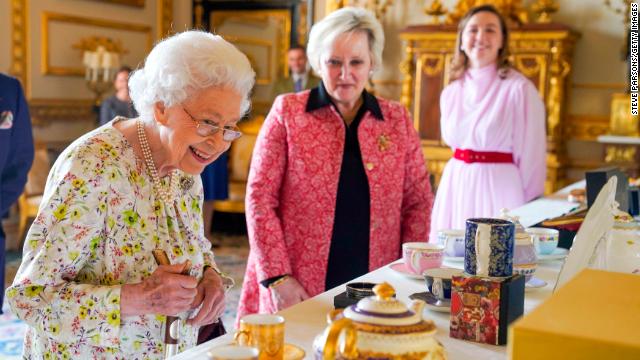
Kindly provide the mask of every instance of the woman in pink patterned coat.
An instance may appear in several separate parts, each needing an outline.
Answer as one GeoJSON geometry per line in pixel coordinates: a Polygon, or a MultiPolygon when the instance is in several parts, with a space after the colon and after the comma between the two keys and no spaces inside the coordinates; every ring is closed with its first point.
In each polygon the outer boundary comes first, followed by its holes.
{"type": "Polygon", "coordinates": [[[329,15],[312,29],[308,49],[310,62],[315,71],[321,74],[322,82],[317,88],[294,94],[286,94],[277,98],[260,132],[254,151],[248,183],[246,201],[246,214],[251,248],[237,318],[246,314],[278,311],[398,259],[401,255],[401,243],[411,241],[428,241],[432,196],[419,139],[406,110],[398,103],[374,97],[363,89],[373,70],[381,64],[384,36],[380,25],[372,14],[362,9],[344,8],[329,15]]]}

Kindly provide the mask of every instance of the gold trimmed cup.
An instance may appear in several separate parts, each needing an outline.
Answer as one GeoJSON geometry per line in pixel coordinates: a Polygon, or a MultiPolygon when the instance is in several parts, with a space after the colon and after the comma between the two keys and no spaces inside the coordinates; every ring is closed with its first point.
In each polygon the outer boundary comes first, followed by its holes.
{"type": "Polygon", "coordinates": [[[240,326],[234,337],[235,341],[240,345],[254,347],[260,350],[259,360],[283,360],[284,354],[284,342],[285,320],[283,316],[268,314],[252,314],[243,317],[240,321],[240,326]]]}

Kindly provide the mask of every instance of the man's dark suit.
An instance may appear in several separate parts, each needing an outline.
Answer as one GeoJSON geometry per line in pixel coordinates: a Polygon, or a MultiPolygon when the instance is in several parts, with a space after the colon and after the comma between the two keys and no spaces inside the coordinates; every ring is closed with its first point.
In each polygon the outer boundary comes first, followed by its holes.
{"type": "MultiPolygon", "coordinates": [[[[19,81],[14,78],[0,74],[0,219],[4,216],[23,191],[34,156],[34,149],[31,122],[28,107],[19,81]]],[[[5,244],[5,236],[0,223],[0,282],[0,305],[4,299],[5,244]]]]}

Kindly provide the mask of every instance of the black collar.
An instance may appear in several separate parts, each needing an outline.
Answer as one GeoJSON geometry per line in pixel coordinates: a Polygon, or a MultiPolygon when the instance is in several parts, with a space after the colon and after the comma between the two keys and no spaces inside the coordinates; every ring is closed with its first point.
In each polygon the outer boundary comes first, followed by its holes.
{"type": "MultiPolygon", "coordinates": [[[[311,112],[330,105],[335,106],[326,90],[322,81],[321,81],[317,87],[311,89],[305,111],[307,112],[311,112]]],[[[371,95],[364,88],[363,93],[363,103],[359,111],[369,111],[375,119],[382,121],[384,120],[378,101],[375,96],[371,95]]]]}

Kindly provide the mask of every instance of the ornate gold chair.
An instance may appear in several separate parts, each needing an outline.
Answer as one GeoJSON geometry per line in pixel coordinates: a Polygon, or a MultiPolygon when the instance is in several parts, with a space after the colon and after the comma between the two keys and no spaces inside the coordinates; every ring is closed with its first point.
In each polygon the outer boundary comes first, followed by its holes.
{"type": "Polygon", "coordinates": [[[32,166],[29,172],[27,182],[24,191],[18,199],[19,216],[18,233],[20,240],[24,236],[28,219],[36,217],[40,204],[51,165],[49,160],[46,143],[40,141],[36,141],[34,159],[32,166]]]}
{"type": "Polygon", "coordinates": [[[244,200],[251,157],[258,133],[264,121],[264,116],[258,115],[249,120],[241,122],[238,126],[243,133],[242,137],[232,143],[229,155],[229,198],[225,200],[219,200],[214,202],[214,210],[219,212],[242,213],[245,211],[244,200]]]}

